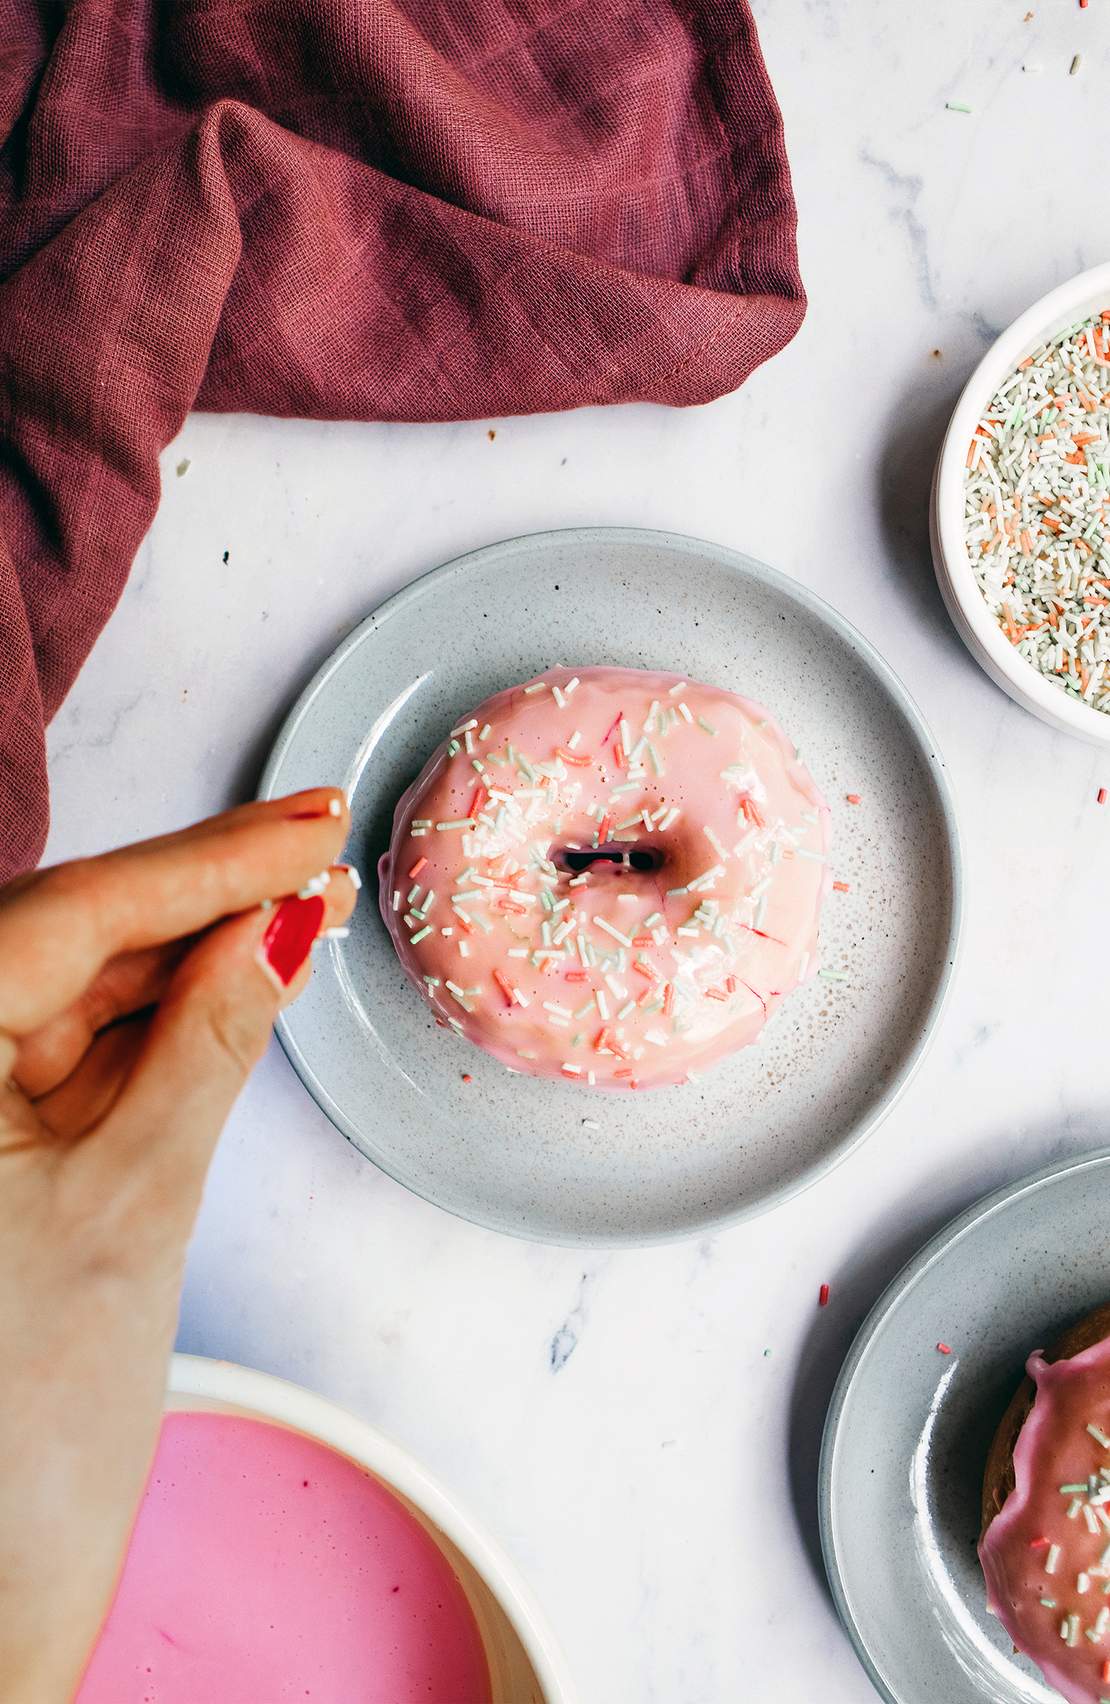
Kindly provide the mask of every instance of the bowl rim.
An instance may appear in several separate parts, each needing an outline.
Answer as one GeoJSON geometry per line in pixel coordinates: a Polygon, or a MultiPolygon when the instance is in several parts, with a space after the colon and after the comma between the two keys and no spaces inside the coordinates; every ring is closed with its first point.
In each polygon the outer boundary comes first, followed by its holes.
{"type": "Polygon", "coordinates": [[[246,1409],[306,1434],[366,1467],[424,1512],[470,1562],[492,1592],[525,1651],[543,1691],[544,1704],[578,1704],[578,1695],[562,1652],[533,1593],[507,1555],[451,1493],[406,1450],[387,1435],[342,1406],[291,1381],[235,1363],[191,1354],[173,1353],[168,1371],[167,1395],[208,1399],[246,1409]]]}
{"type": "Polygon", "coordinates": [[[931,508],[933,555],[941,589],[960,635],[990,675],[1020,702],[1056,726],[1099,744],[1110,744],[1110,715],[1073,699],[1055,687],[1006,640],[979,590],[966,546],[963,522],[963,479],[966,447],[987,401],[997,387],[1027,354],[1077,316],[1094,310],[1094,301],[1110,307],[1110,265],[1108,261],[1069,278],[1033,303],[996,337],[969,376],[953,409],[939,452],[931,508]]]}

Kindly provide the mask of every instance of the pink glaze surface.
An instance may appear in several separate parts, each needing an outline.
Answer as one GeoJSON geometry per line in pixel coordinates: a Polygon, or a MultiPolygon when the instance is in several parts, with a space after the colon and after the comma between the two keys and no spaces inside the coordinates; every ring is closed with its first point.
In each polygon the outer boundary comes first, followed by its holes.
{"type": "Polygon", "coordinates": [[[1110,1572],[1110,1340],[1105,1340],[1070,1358],[1047,1364],[1039,1351],[1031,1355],[1026,1368],[1037,1388],[1034,1404],[1020,1432],[1014,1452],[1015,1487],[982,1538],[978,1552],[987,1584],[988,1607],[998,1616],[1014,1644],[1039,1666],[1046,1680],[1072,1704],[1093,1704],[1110,1697],[1110,1572]]]}
{"type": "Polygon", "coordinates": [[[113,1609],[78,1694],[77,1704],[276,1704],[284,1700],[328,1704],[489,1704],[488,1670],[474,1619],[456,1575],[432,1539],[396,1498],[356,1463],[299,1433],[239,1416],[176,1412],[167,1416],[113,1609]]]}
{"type": "Polygon", "coordinates": [[[379,869],[382,913],[403,966],[441,1020],[515,1070],[616,1090],[678,1083],[756,1038],[785,995],[816,970],[818,918],[827,883],[828,808],[785,734],[759,705],[728,692],[661,673],[611,668],[558,668],[483,702],[437,749],[397,806],[391,843],[379,869]],[[565,853],[603,848],[659,860],[648,872],[600,861],[579,874],[564,865],[565,853]]]}

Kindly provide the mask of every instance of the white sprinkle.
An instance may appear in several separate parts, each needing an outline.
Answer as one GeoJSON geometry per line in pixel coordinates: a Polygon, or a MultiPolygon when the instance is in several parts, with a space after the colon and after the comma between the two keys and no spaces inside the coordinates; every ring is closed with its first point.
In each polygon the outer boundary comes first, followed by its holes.
{"type": "Polygon", "coordinates": [[[566,698],[570,697],[580,684],[579,677],[572,677],[565,687],[564,692],[566,698]]]}
{"type": "Polygon", "coordinates": [[[694,720],[693,715],[685,701],[681,701],[678,706],[679,713],[688,724],[692,724],[694,720]]]}
{"type": "Polygon", "coordinates": [[[351,864],[338,865],[339,869],[345,871],[352,886],[356,892],[361,891],[363,884],[362,879],[357,869],[351,864]]]}
{"type": "Polygon", "coordinates": [[[678,682],[669,689],[669,696],[675,697],[677,694],[685,689],[688,683],[684,680],[678,682]]]}
{"type": "Polygon", "coordinates": [[[625,947],[632,947],[632,939],[623,933],[602,917],[595,916],[592,920],[595,926],[603,930],[625,947]]]}
{"type": "Polygon", "coordinates": [[[392,908],[394,912],[400,910],[401,898],[400,890],[394,890],[392,896],[392,908]]]}
{"type": "Polygon", "coordinates": [[[1086,1430],[1104,1449],[1110,1449],[1110,1437],[1099,1427],[1092,1423],[1087,1423],[1086,1430]]]}
{"type": "Polygon", "coordinates": [[[477,718],[472,718],[459,726],[450,730],[450,737],[455,738],[478,726],[477,718]]]}
{"type": "Polygon", "coordinates": [[[575,729],[567,741],[567,749],[572,750],[576,750],[581,740],[582,735],[580,729],[575,729]]]}
{"type": "Polygon", "coordinates": [[[334,926],[323,931],[323,938],[327,939],[340,941],[346,939],[350,936],[351,932],[350,928],[346,926],[334,926]]]}
{"type": "Polygon", "coordinates": [[[1061,1553],[1061,1548],[1059,1544],[1052,1544],[1047,1553],[1045,1563],[1045,1572],[1050,1575],[1056,1572],[1061,1553]]]}

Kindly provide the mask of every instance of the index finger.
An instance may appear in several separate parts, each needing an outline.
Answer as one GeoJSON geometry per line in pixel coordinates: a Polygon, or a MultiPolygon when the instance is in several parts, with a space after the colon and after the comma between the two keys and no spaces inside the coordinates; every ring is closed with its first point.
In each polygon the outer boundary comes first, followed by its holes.
{"type": "Polygon", "coordinates": [[[9,893],[0,890],[0,1028],[18,1036],[43,1024],[77,998],[110,957],[198,933],[225,916],[249,909],[267,899],[294,892],[338,857],[350,825],[347,804],[341,789],[321,788],[277,800],[244,805],[176,833],[42,871],[9,893]]]}

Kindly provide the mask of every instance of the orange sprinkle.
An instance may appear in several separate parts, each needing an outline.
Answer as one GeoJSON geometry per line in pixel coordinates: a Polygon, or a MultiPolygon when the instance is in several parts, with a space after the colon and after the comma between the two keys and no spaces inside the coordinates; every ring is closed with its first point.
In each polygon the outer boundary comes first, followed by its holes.
{"type": "Polygon", "coordinates": [[[555,748],[555,755],[564,762],[570,765],[581,767],[589,766],[593,760],[588,754],[580,754],[565,747],[560,746],[555,748]]]}
{"type": "Polygon", "coordinates": [[[633,971],[650,980],[654,981],[656,977],[656,973],[652,967],[635,961],[632,966],[633,971]]]}
{"type": "Polygon", "coordinates": [[[410,869],[408,873],[409,879],[415,879],[428,862],[427,857],[421,856],[410,869]]]}
{"type": "Polygon", "coordinates": [[[846,796],[846,802],[851,805],[858,805],[863,801],[860,795],[853,793],[851,793],[846,796]]]}
{"type": "Polygon", "coordinates": [[[633,946],[640,948],[650,947],[653,943],[653,938],[647,934],[634,935],[632,939],[633,946]]]}
{"type": "Polygon", "coordinates": [[[1103,806],[1107,800],[1107,789],[1104,787],[1100,787],[1096,795],[1096,803],[1103,806]]]}
{"type": "Polygon", "coordinates": [[[463,1073],[461,1079],[463,1083],[468,1085],[472,1083],[473,1079],[472,1075],[469,1073],[463,1073]]]}
{"type": "Polygon", "coordinates": [[[674,994],[674,986],[672,982],[668,982],[666,986],[663,1009],[663,1016],[670,1016],[673,1010],[674,994]]]}
{"type": "Polygon", "coordinates": [[[599,825],[598,832],[598,840],[599,846],[606,842],[610,833],[612,826],[612,816],[607,814],[602,819],[599,825]]]}
{"type": "Polygon", "coordinates": [[[846,893],[850,891],[850,885],[843,881],[837,880],[832,883],[834,891],[846,893]]]}
{"type": "Polygon", "coordinates": [[[508,1005],[512,1006],[515,1002],[515,992],[512,984],[500,969],[494,967],[492,974],[494,980],[506,999],[508,1005]]]}
{"type": "Polygon", "coordinates": [[[705,996],[720,1001],[727,1001],[728,996],[725,990],[717,987],[712,987],[705,990],[705,996]]]}

